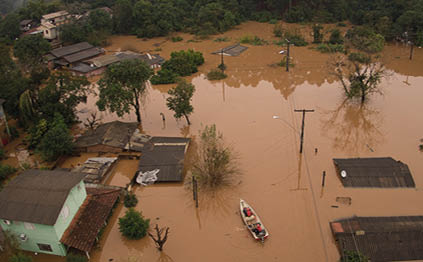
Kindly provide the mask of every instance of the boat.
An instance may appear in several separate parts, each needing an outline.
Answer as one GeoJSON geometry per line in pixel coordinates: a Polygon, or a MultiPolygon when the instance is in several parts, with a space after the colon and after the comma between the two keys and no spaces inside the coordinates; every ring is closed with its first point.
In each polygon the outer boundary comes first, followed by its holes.
{"type": "Polygon", "coordinates": [[[240,199],[240,213],[243,220],[248,229],[255,240],[260,240],[263,242],[269,235],[269,233],[261,221],[259,217],[252,207],[245,201],[242,199],[240,199]],[[262,230],[258,232],[259,231],[257,229],[262,230]]]}

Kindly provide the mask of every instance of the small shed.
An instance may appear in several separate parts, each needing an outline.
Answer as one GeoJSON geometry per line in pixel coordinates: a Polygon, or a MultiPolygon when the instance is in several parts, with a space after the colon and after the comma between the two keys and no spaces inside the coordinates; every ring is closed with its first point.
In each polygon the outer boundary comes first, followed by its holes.
{"type": "Polygon", "coordinates": [[[144,172],[158,169],[160,170],[157,176],[157,182],[179,182],[183,180],[184,157],[190,140],[189,138],[175,137],[154,137],[150,140],[151,146],[143,149],[139,164],[138,171],[144,172]]]}
{"type": "Polygon", "coordinates": [[[221,49],[212,53],[212,54],[216,54],[221,55],[223,52],[223,55],[228,56],[238,56],[243,52],[249,48],[245,46],[243,46],[238,43],[239,44],[232,45],[221,49]]]}
{"type": "Polygon", "coordinates": [[[331,228],[337,244],[341,257],[344,257],[346,251],[360,252],[371,260],[372,262],[422,260],[423,258],[423,249],[421,245],[423,241],[423,216],[399,216],[395,217],[354,217],[335,221],[330,223],[331,228]]]}
{"type": "Polygon", "coordinates": [[[333,159],[338,174],[342,182],[345,187],[372,187],[387,188],[406,187],[415,188],[415,183],[407,165],[390,157],[384,157],[382,158],[360,158],[338,159],[333,159]]]}
{"type": "Polygon", "coordinates": [[[86,160],[83,164],[73,169],[72,172],[76,172],[80,173],[85,174],[84,182],[89,183],[100,183],[105,180],[105,177],[109,174],[117,160],[117,157],[96,157],[94,158],[90,158],[86,160]]]}
{"type": "Polygon", "coordinates": [[[135,59],[139,59],[143,61],[153,69],[158,68],[162,67],[161,66],[165,61],[166,60],[157,54],[148,54],[150,53],[142,54],[137,53],[130,51],[124,51],[126,52],[117,53],[116,55],[119,59],[121,61],[135,59]]]}

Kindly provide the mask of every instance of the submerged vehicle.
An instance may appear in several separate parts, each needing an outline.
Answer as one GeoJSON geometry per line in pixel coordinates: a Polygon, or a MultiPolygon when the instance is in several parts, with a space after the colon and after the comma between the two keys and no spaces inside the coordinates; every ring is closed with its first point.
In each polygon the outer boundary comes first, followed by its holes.
{"type": "Polygon", "coordinates": [[[259,240],[264,241],[269,235],[268,231],[262,223],[259,217],[252,207],[245,201],[242,199],[240,199],[240,213],[243,220],[248,229],[254,238],[254,239],[259,240]]]}

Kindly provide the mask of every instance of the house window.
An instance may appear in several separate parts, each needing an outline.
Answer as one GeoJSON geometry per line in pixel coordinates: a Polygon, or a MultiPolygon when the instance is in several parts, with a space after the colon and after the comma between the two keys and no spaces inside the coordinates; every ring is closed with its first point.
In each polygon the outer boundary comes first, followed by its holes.
{"type": "Polygon", "coordinates": [[[30,223],[24,222],[24,227],[29,230],[34,230],[35,228],[34,224],[30,223]]]}
{"type": "Polygon", "coordinates": [[[46,244],[43,244],[37,243],[38,247],[41,251],[46,251],[51,252],[53,251],[50,245],[46,244]]]}
{"type": "Polygon", "coordinates": [[[68,206],[65,205],[62,209],[61,214],[64,220],[65,219],[69,216],[69,210],[68,206]]]}
{"type": "Polygon", "coordinates": [[[49,34],[49,31],[47,30],[44,32],[47,34],[49,34]]]}

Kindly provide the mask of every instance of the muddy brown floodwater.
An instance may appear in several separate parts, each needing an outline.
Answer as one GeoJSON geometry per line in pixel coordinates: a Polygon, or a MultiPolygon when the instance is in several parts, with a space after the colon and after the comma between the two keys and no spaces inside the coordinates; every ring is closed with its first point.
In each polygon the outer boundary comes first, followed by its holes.
{"type": "MultiPolygon", "coordinates": [[[[329,221],[350,216],[380,216],[423,215],[423,181],[423,154],[418,150],[423,128],[420,113],[423,109],[423,50],[416,47],[413,60],[408,59],[409,51],[407,47],[391,45],[386,47],[382,57],[390,74],[380,85],[384,94],[371,96],[364,107],[345,102],[339,83],[329,76],[326,64],[330,56],[316,52],[306,47],[295,47],[291,49],[295,65],[288,74],[283,68],[268,66],[280,61],[282,57],[278,53],[282,48],[272,44],[264,46],[252,46],[238,57],[225,57],[228,78],[222,81],[207,81],[204,74],[219,64],[220,57],[209,53],[232,43],[245,34],[256,35],[273,43],[272,25],[248,22],[225,34],[232,41],[216,43],[211,40],[187,42],[193,36],[181,34],[185,41],[175,43],[158,38],[145,41],[129,36],[116,36],[111,38],[110,52],[128,49],[143,51],[161,49],[157,52],[168,59],[171,51],[190,48],[203,52],[206,61],[197,74],[187,79],[197,87],[193,101],[192,125],[188,128],[184,120],[176,121],[165,105],[168,90],[172,85],[150,87],[142,113],[144,132],[151,135],[184,136],[195,138],[202,126],[214,124],[238,153],[240,166],[243,170],[242,183],[212,196],[200,193],[199,209],[195,209],[191,193],[181,184],[165,184],[134,188],[139,200],[136,209],[142,211],[144,216],[151,219],[151,225],[170,226],[170,234],[163,253],[158,252],[150,238],[134,241],[125,240],[119,232],[117,218],[123,216],[125,208],[117,209],[100,241],[100,247],[91,253],[92,262],[127,261],[132,257],[142,261],[338,261],[339,257],[329,226],[329,221]],[[391,156],[408,164],[416,183],[416,189],[360,189],[344,188],[336,174],[332,158],[353,157],[380,157],[391,156]],[[238,211],[239,198],[243,198],[256,209],[271,235],[264,245],[253,240],[243,225],[238,211]],[[304,108],[316,110],[306,115],[304,154],[299,156],[299,133],[302,115],[293,111],[304,108]],[[351,197],[353,203],[349,206],[337,203],[335,197],[351,197]],[[321,189],[322,171],[326,171],[326,185],[321,189]],[[160,112],[166,115],[165,125],[161,122],[160,112]]],[[[81,120],[88,116],[87,110],[95,110],[95,97],[90,97],[88,104],[79,106],[81,120]]],[[[113,114],[102,113],[103,121],[119,119],[113,114]]],[[[126,184],[127,175],[111,178],[126,184]]],[[[135,115],[124,116],[123,121],[136,121],[135,115]]]]}

